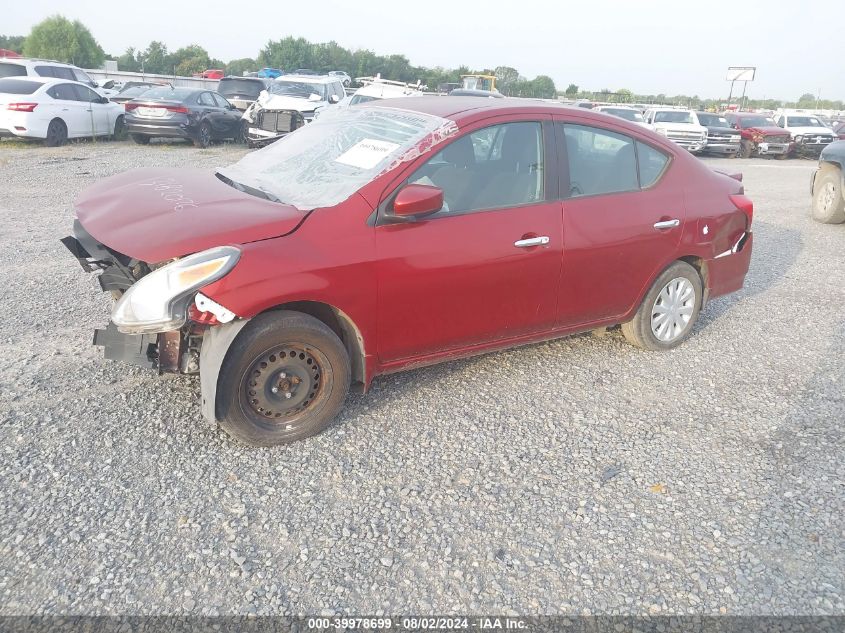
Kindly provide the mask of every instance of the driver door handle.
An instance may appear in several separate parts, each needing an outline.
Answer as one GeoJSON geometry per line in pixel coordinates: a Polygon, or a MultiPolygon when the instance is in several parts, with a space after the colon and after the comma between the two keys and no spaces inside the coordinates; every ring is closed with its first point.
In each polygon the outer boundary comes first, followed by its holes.
{"type": "Polygon", "coordinates": [[[676,227],[680,225],[680,219],[672,219],[670,220],[660,221],[656,222],[653,226],[655,229],[660,230],[672,228],[676,227]]]}
{"type": "Polygon", "coordinates": [[[517,240],[514,244],[515,247],[522,248],[544,245],[549,243],[550,239],[548,236],[537,236],[539,237],[528,238],[517,240]]]}

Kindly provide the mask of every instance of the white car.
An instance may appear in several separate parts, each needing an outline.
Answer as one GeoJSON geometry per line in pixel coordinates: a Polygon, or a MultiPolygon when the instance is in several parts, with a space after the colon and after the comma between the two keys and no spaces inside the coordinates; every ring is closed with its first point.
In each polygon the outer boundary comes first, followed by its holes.
{"type": "Polygon", "coordinates": [[[342,81],[339,77],[312,75],[297,75],[291,74],[281,76],[272,82],[267,90],[261,92],[256,101],[247,108],[243,115],[247,131],[247,142],[250,147],[267,144],[312,121],[318,108],[336,105],[346,96],[342,81]]]}
{"type": "Polygon", "coordinates": [[[608,114],[633,122],[644,127],[649,127],[645,122],[645,120],[641,112],[632,107],[619,105],[615,105],[611,106],[600,106],[592,108],[595,111],[602,112],[608,114]]]}
{"type": "Polygon", "coordinates": [[[93,89],[103,96],[110,96],[109,93],[115,91],[101,88],[83,69],[73,65],[56,61],[19,57],[0,57],[0,78],[11,77],[37,77],[63,79],[82,83],[93,89]]]}
{"type": "Polygon", "coordinates": [[[48,146],[59,146],[70,138],[101,136],[122,136],[124,128],[124,109],[122,105],[111,102],[80,82],[34,77],[10,77],[0,79],[0,137],[43,139],[48,146]]]}
{"type": "Polygon", "coordinates": [[[654,108],[646,111],[644,116],[647,126],[678,144],[692,153],[701,152],[706,147],[708,129],[699,124],[694,112],[690,110],[667,108],[654,108]]]}
{"type": "Polygon", "coordinates": [[[380,75],[375,77],[360,77],[355,80],[363,85],[348,99],[348,106],[375,100],[397,98],[423,95],[422,87],[419,83],[415,84],[381,79],[380,75]]]}
{"type": "Polygon", "coordinates": [[[346,72],[342,71],[330,71],[327,75],[340,79],[345,87],[349,87],[352,81],[350,76],[346,72]]]}
{"type": "Polygon", "coordinates": [[[825,147],[837,139],[836,133],[822,122],[817,116],[807,113],[784,113],[778,115],[776,122],[778,126],[783,128],[790,133],[792,144],[791,153],[802,154],[811,154],[818,156],[825,147]]]}

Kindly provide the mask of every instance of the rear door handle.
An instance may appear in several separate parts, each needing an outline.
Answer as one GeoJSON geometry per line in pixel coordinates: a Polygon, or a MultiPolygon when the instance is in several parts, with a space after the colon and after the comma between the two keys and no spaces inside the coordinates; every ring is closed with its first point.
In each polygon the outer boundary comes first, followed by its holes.
{"type": "Polygon", "coordinates": [[[676,227],[680,225],[680,219],[670,219],[672,220],[659,221],[654,224],[654,228],[658,230],[662,230],[676,227]]]}
{"type": "Polygon", "coordinates": [[[514,242],[514,246],[520,248],[524,248],[548,244],[550,240],[549,236],[537,236],[539,237],[527,238],[518,240],[514,242]]]}

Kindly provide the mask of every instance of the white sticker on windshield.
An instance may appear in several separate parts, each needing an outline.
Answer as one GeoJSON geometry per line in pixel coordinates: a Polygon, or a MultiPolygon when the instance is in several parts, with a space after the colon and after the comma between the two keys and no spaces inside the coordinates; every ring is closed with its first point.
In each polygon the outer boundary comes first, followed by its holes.
{"type": "Polygon", "coordinates": [[[372,169],[399,147],[399,144],[373,139],[363,139],[334,160],[334,161],[344,164],[363,169],[372,169]]]}

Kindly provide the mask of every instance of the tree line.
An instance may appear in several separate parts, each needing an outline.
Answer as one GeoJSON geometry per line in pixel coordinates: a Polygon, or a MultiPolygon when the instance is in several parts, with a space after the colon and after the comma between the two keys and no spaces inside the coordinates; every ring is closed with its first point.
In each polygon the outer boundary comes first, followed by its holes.
{"type": "MultiPolygon", "coordinates": [[[[303,38],[288,37],[269,41],[254,58],[240,58],[225,62],[211,57],[205,48],[196,43],[171,51],[161,41],[153,41],[144,49],[127,48],[121,55],[107,55],[86,26],[77,20],[71,21],[57,14],[35,25],[28,36],[0,36],[0,47],[18,52],[27,56],[47,58],[72,63],[84,68],[100,68],[105,59],[117,60],[119,70],[188,76],[211,68],[222,69],[228,75],[239,75],[265,67],[278,68],[287,71],[306,68],[319,72],[342,70],[354,77],[380,75],[384,78],[412,83],[420,82],[432,89],[446,83],[459,83],[461,75],[472,74],[496,75],[498,90],[509,96],[551,98],[562,96],[572,99],[626,103],[651,103],[683,105],[690,108],[720,109],[728,98],[701,98],[697,95],[636,94],[628,89],[587,91],[572,83],[560,92],[551,77],[542,74],[530,80],[508,65],[482,69],[415,66],[402,54],[381,55],[366,49],[351,50],[335,42],[313,43],[303,38]]],[[[772,109],[790,107],[844,110],[843,100],[820,99],[809,92],[792,102],[770,99],[745,99],[743,107],[772,109]]],[[[731,102],[738,103],[739,97],[735,96],[731,102]]]]}
{"type": "Polygon", "coordinates": [[[85,25],[56,14],[35,25],[28,36],[0,36],[0,48],[7,48],[31,57],[42,57],[70,63],[86,68],[100,68],[105,59],[117,60],[119,70],[164,74],[189,75],[213,68],[223,69],[228,75],[241,75],[246,71],[256,71],[264,67],[280,68],[285,71],[306,68],[319,72],[342,70],[354,77],[380,75],[384,78],[412,83],[419,81],[433,89],[444,83],[458,83],[464,74],[495,74],[498,79],[498,89],[507,95],[554,98],[557,92],[553,79],[544,75],[529,79],[519,74],[515,69],[503,66],[490,69],[474,69],[464,66],[452,69],[415,66],[402,54],[380,55],[368,49],[350,50],[333,41],[325,43],[312,43],[303,38],[288,37],[269,41],[254,58],[241,58],[225,62],[211,57],[205,48],[195,43],[170,52],[161,41],[153,41],[144,49],[127,48],[121,55],[107,55],[85,25]]]}

